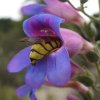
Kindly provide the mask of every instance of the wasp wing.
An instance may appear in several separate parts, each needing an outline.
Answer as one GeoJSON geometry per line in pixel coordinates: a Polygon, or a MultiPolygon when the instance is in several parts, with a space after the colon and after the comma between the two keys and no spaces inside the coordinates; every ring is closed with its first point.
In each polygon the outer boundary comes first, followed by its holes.
{"type": "Polygon", "coordinates": [[[32,44],[44,42],[48,42],[57,40],[61,40],[57,37],[55,36],[36,36],[32,37],[26,37],[20,40],[20,42],[24,42],[32,44]]]}

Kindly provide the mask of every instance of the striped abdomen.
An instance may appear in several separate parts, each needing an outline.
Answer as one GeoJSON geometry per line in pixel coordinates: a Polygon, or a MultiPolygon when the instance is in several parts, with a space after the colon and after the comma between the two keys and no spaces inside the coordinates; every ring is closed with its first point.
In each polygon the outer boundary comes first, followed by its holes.
{"type": "Polygon", "coordinates": [[[37,63],[35,62],[43,58],[51,53],[55,51],[62,46],[62,43],[60,39],[54,39],[56,40],[52,40],[48,42],[42,41],[44,42],[38,43],[34,43],[32,46],[30,54],[31,63],[33,64],[37,63]]]}

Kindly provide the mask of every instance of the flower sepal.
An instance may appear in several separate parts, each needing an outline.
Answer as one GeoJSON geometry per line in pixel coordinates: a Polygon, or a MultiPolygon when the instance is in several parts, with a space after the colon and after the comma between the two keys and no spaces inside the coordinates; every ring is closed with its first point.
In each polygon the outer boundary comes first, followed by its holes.
{"type": "Polygon", "coordinates": [[[75,80],[79,81],[80,82],[89,87],[93,87],[93,85],[94,85],[96,81],[94,76],[90,71],[86,70],[84,70],[84,73],[76,77],[75,80]]]}
{"type": "Polygon", "coordinates": [[[98,62],[100,58],[99,59],[99,55],[95,52],[93,51],[89,51],[86,55],[86,56],[89,61],[93,63],[98,62]]]}

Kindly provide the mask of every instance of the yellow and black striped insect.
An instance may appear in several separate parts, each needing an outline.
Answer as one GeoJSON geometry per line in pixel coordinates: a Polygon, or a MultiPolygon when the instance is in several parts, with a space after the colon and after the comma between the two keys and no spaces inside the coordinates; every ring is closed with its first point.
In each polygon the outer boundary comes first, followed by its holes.
{"type": "Polygon", "coordinates": [[[37,37],[25,38],[20,41],[26,42],[24,41],[31,43],[32,47],[31,48],[29,58],[30,56],[31,64],[34,64],[39,60],[45,57],[51,53],[55,51],[62,46],[62,42],[61,39],[57,38],[59,37],[53,36],[39,36],[37,37]]]}

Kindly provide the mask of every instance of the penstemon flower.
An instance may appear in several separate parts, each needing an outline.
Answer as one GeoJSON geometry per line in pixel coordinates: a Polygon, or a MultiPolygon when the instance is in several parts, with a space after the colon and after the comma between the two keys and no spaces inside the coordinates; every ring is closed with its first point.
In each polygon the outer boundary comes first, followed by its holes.
{"type": "Polygon", "coordinates": [[[58,86],[62,86],[70,80],[71,73],[71,69],[70,60],[67,50],[65,47],[62,36],[61,35],[59,29],[60,23],[64,20],[60,18],[53,15],[47,14],[39,14],[41,15],[37,15],[30,18],[25,21],[24,22],[23,26],[25,34],[29,37],[22,40],[23,41],[27,40],[26,41],[31,43],[31,45],[22,50],[16,55],[13,58],[9,63],[8,66],[8,71],[12,73],[14,72],[18,72],[22,70],[29,65],[28,70],[25,76],[25,85],[21,87],[17,90],[17,94],[20,96],[25,96],[30,90],[30,96],[31,100],[35,100],[36,98],[34,94],[37,89],[43,84],[46,78],[48,79],[50,83],[58,86]],[[23,92],[20,91],[22,90],[23,92]]]}
{"type": "Polygon", "coordinates": [[[60,28],[60,32],[63,39],[64,40],[64,44],[67,49],[70,56],[71,57],[78,54],[85,54],[91,50],[93,50],[95,48],[93,44],[90,42],[89,42],[83,38],[83,37],[79,35],[80,34],[76,32],[68,29],[62,28],[60,28]]]}
{"type": "Polygon", "coordinates": [[[23,14],[30,15],[38,14],[43,13],[48,13],[53,14],[62,18],[65,19],[65,23],[72,23],[78,25],[78,26],[83,25],[84,25],[85,21],[83,17],[78,13],[79,12],[75,10],[70,4],[66,2],[62,2],[58,0],[45,0],[43,1],[47,4],[43,5],[45,4],[32,4],[22,7],[22,9],[21,10],[23,14]]]}

